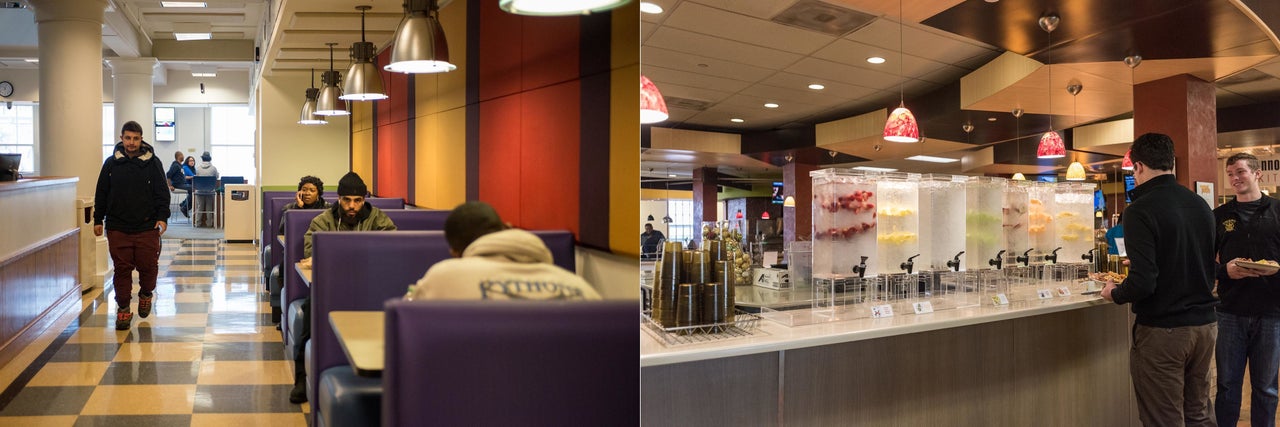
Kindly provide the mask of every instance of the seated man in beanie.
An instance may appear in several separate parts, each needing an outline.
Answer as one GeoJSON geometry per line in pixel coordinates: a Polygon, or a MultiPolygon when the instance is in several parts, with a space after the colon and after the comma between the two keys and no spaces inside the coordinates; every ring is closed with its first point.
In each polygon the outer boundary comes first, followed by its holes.
{"type": "MultiPolygon", "coordinates": [[[[379,209],[365,202],[365,196],[368,192],[366,185],[356,173],[349,172],[339,180],[337,192],[340,199],[331,208],[318,215],[312,220],[304,238],[304,260],[312,258],[312,233],[323,231],[393,231],[397,229],[392,220],[379,209]]],[[[301,403],[307,401],[306,391],[305,346],[310,337],[311,299],[309,295],[302,304],[302,322],[298,327],[301,334],[295,349],[295,383],[289,398],[291,403],[301,403]]]]}
{"type": "Polygon", "coordinates": [[[601,298],[597,292],[579,276],[553,264],[552,254],[539,237],[524,230],[507,228],[492,207],[485,202],[473,201],[457,206],[446,219],[444,231],[452,255],[459,258],[442,261],[433,265],[408,293],[405,299],[504,300],[596,300],[601,298]]]}

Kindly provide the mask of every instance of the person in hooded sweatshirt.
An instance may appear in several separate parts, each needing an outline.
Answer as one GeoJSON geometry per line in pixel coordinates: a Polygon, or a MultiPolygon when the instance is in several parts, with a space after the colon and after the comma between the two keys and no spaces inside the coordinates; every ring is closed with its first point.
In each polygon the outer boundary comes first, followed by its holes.
{"type": "MultiPolygon", "coordinates": [[[[201,157],[201,162],[194,167],[195,176],[212,176],[216,179],[220,176],[217,168],[211,164],[211,154],[206,150],[201,157]]],[[[213,196],[209,195],[199,195],[201,206],[209,206],[213,201],[213,196]]],[[[205,214],[195,222],[198,224],[208,224],[212,222],[212,218],[209,218],[210,214],[205,214]]]]}
{"type": "Polygon", "coordinates": [[[447,218],[444,227],[445,238],[455,259],[444,260],[433,265],[404,298],[414,300],[511,300],[554,301],[597,300],[601,298],[591,285],[577,275],[554,264],[551,252],[539,237],[527,231],[507,227],[492,207],[485,202],[473,201],[457,206],[447,218]]]}
{"type": "Polygon", "coordinates": [[[167,220],[170,216],[168,183],[162,163],[154,154],[152,146],[142,140],[142,128],[137,122],[129,121],[122,126],[121,141],[116,144],[113,155],[104,160],[96,185],[94,219],[94,236],[102,236],[105,228],[110,253],[115,269],[113,280],[118,307],[116,321],[116,330],[129,330],[132,317],[130,307],[132,288],[132,274],[135,269],[139,272],[138,315],[145,318],[150,314],[156,285],[161,244],[160,238],[167,228],[167,220]]]}

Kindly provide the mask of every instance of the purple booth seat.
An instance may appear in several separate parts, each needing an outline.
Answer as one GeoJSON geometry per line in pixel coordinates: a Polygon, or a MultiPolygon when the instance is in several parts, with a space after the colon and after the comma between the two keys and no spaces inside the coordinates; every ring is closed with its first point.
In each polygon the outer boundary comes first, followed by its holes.
{"type": "Polygon", "coordinates": [[[442,210],[397,209],[399,210],[384,210],[384,212],[396,225],[398,230],[425,231],[442,231],[444,228],[444,221],[451,211],[442,210]]]}
{"type": "MultiPolygon", "coordinates": [[[[270,217],[274,214],[269,210],[272,198],[287,197],[293,197],[297,192],[291,191],[269,190],[271,191],[263,191],[260,205],[262,210],[261,212],[262,236],[263,248],[267,247],[267,241],[275,235],[275,232],[266,226],[275,220],[270,217]]],[[[274,212],[279,213],[278,209],[274,212]]]]}
{"type": "MultiPolygon", "coordinates": [[[[332,329],[328,312],[336,310],[380,310],[387,299],[403,297],[410,285],[422,277],[430,266],[439,261],[450,258],[449,250],[442,231],[412,231],[370,232],[320,232],[313,234],[313,274],[310,354],[308,362],[308,393],[311,402],[325,401],[319,390],[321,373],[332,367],[348,365],[348,361],[332,329]]],[[[324,409],[318,405],[312,407],[313,421],[318,420],[324,409]]]]}
{"type": "Polygon", "coordinates": [[[383,377],[382,426],[436,425],[479,426],[550,425],[611,426],[636,425],[639,421],[639,345],[635,333],[639,309],[634,301],[604,301],[556,303],[445,301],[389,301],[385,308],[385,360],[383,377]]]}
{"type": "Polygon", "coordinates": [[[552,253],[554,264],[572,272],[576,272],[575,242],[572,233],[566,230],[530,230],[530,232],[540,237],[552,253]]]}
{"type": "MultiPolygon", "coordinates": [[[[279,232],[279,225],[281,220],[280,213],[281,210],[286,204],[295,202],[295,197],[273,197],[265,200],[264,208],[263,231],[263,239],[262,247],[270,249],[266,251],[271,257],[264,257],[264,271],[269,272],[271,267],[279,265],[283,257],[283,249],[276,238],[279,232]]],[[[266,277],[269,282],[270,278],[266,277]]]]}
{"type": "MultiPolygon", "coordinates": [[[[397,210],[406,208],[404,199],[400,198],[367,197],[366,197],[365,201],[373,206],[383,210],[397,210]]],[[[335,204],[337,201],[335,198],[335,204]]]]}
{"type": "Polygon", "coordinates": [[[281,323],[281,330],[287,356],[292,356],[294,342],[299,332],[292,328],[295,320],[301,317],[300,309],[301,301],[310,293],[310,289],[304,284],[294,265],[303,258],[304,246],[304,237],[312,219],[327,211],[318,209],[290,209],[283,217],[285,228],[285,244],[283,252],[283,272],[284,284],[281,300],[281,306],[284,310],[281,323]]]}

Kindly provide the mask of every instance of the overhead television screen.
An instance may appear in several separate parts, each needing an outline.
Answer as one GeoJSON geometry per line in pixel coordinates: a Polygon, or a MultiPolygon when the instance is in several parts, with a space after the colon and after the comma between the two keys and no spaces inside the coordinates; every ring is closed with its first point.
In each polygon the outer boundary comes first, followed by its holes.
{"type": "Polygon", "coordinates": [[[176,127],[175,108],[171,107],[155,107],[155,139],[159,141],[167,142],[176,140],[176,127]]]}
{"type": "Polygon", "coordinates": [[[1132,202],[1129,193],[1135,186],[1135,177],[1131,174],[1124,175],[1125,200],[1127,204],[1132,202]]]}
{"type": "Polygon", "coordinates": [[[783,204],[785,200],[785,196],[783,194],[783,182],[773,182],[772,187],[772,204],[783,204]]]}
{"type": "Polygon", "coordinates": [[[1106,204],[1105,197],[1101,189],[1095,189],[1094,200],[1094,205],[1095,211],[1104,211],[1106,208],[1106,204]]]}

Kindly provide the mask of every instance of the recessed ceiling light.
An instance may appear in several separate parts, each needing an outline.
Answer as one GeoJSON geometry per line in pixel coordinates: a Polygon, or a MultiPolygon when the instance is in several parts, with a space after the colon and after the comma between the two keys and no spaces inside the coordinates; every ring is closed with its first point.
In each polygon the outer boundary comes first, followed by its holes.
{"type": "Polygon", "coordinates": [[[32,63],[38,63],[40,59],[36,58],[27,58],[29,59],[24,59],[25,62],[32,63]]]}
{"type": "Polygon", "coordinates": [[[745,120],[740,118],[731,118],[730,121],[736,123],[741,123],[745,122],[745,120]]]}
{"type": "Polygon", "coordinates": [[[779,104],[773,103],[768,103],[764,104],[764,107],[769,108],[778,108],[779,106],[779,104]]]}
{"type": "Polygon", "coordinates": [[[885,58],[877,56],[871,56],[873,57],[869,57],[865,60],[869,63],[874,64],[881,64],[886,62],[885,58]]]}
{"type": "Polygon", "coordinates": [[[866,166],[857,166],[852,168],[852,169],[864,171],[877,172],[894,172],[898,169],[889,168],[885,168],[866,166]]]}
{"type": "Polygon", "coordinates": [[[661,6],[651,2],[640,2],[639,8],[641,12],[651,14],[659,14],[664,11],[661,6]]]}
{"type": "Polygon", "coordinates": [[[997,121],[997,118],[995,117],[989,117],[986,121],[993,122],[997,121]]]}
{"type": "Polygon", "coordinates": [[[206,2],[173,1],[161,1],[162,7],[169,8],[204,8],[208,6],[206,2]]]}
{"type": "Polygon", "coordinates": [[[906,160],[912,160],[928,162],[939,163],[951,163],[958,162],[958,159],[938,157],[922,155],[917,155],[915,156],[907,157],[906,160]]]}
{"type": "Polygon", "coordinates": [[[821,84],[815,84],[817,83],[808,85],[808,88],[814,90],[820,90],[825,89],[825,86],[821,84]]]}
{"type": "Polygon", "coordinates": [[[211,24],[206,22],[200,23],[173,23],[173,33],[176,39],[180,41],[195,40],[208,40],[212,38],[212,33],[211,24]]]}
{"type": "Polygon", "coordinates": [[[678,176],[675,174],[668,174],[668,176],[673,178],[678,176]]]}

